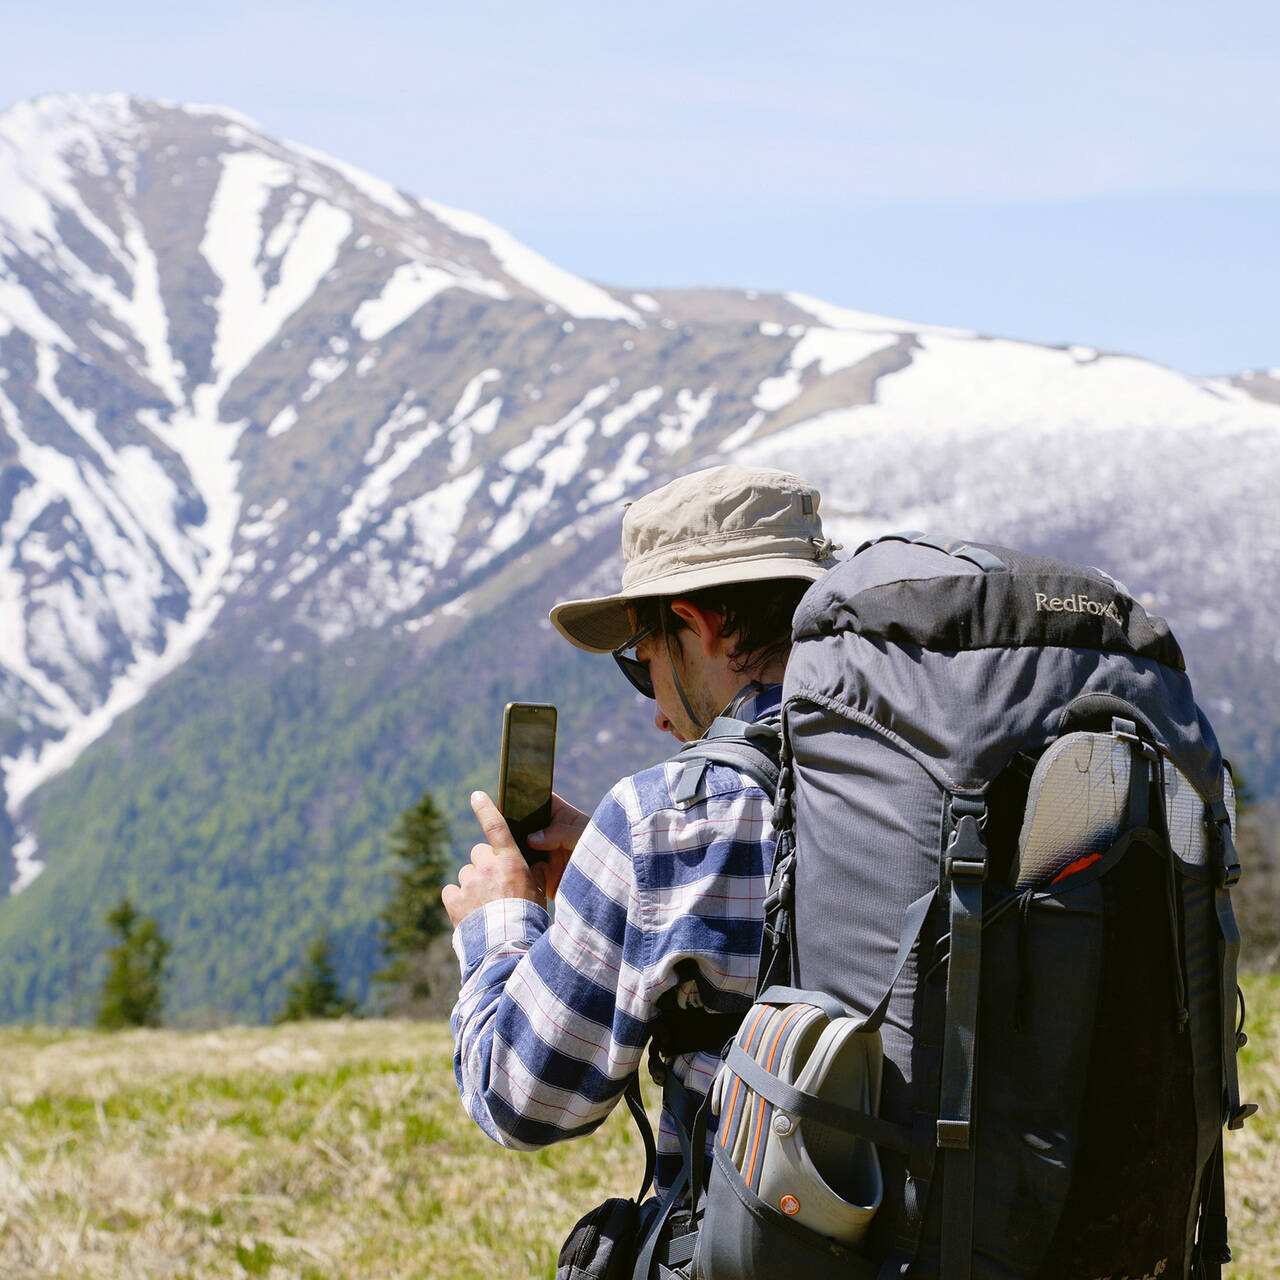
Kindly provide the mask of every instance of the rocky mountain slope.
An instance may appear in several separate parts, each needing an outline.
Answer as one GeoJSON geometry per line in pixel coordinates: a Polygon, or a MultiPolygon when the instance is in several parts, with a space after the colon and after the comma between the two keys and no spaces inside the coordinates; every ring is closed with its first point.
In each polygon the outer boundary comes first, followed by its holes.
{"type": "Polygon", "coordinates": [[[72,1017],[83,1010],[99,959],[101,913],[126,890],[175,940],[172,1014],[190,1021],[269,1014],[307,935],[328,925],[346,977],[362,987],[377,961],[375,915],[388,881],[382,832],[429,785],[462,817],[459,796],[492,780],[499,710],[508,697],[539,696],[562,704],[561,786],[585,802],[621,772],[663,752],[639,704],[602,665],[567,649],[544,623],[547,603],[615,577],[620,505],[678,471],[726,459],[791,467],[821,484],[828,523],[846,546],[891,528],[922,527],[1060,553],[1105,566],[1175,624],[1207,710],[1258,795],[1280,796],[1280,513],[1280,371],[1207,381],[1085,347],[1054,349],[847,311],[801,295],[609,289],[568,275],[481,218],[404,194],[338,161],[272,138],[233,112],[109,97],[62,96],[18,105],[0,118],[0,731],[10,853],[0,863],[15,891],[0,913],[0,1016],[72,1017]]]}

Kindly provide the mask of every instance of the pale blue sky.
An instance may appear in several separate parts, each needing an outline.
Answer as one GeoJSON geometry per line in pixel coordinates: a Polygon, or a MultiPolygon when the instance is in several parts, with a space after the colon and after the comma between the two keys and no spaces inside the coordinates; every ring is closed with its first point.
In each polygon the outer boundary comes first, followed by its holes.
{"type": "Polygon", "coordinates": [[[406,189],[489,216],[571,271],[635,287],[703,284],[802,290],[849,306],[1042,341],[1070,341],[1135,352],[1198,374],[1280,365],[1280,254],[1280,7],[1272,3],[1079,3],[1054,7],[1001,0],[983,5],[823,3],[804,5],[653,0],[636,7],[581,3],[276,3],[176,9],[169,3],[4,3],[0,102],[61,90],[111,90],[236,107],[275,133],[328,151],[406,189]]]}

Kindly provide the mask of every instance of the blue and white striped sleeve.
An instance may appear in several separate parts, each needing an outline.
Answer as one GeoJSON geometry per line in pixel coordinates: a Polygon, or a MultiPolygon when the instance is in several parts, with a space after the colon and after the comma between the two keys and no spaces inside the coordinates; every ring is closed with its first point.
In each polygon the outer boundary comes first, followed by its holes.
{"type": "Polygon", "coordinates": [[[656,994],[647,988],[644,971],[645,935],[639,913],[631,844],[631,820],[623,801],[629,782],[623,782],[602,802],[580,839],[557,893],[555,923],[538,905],[520,900],[495,901],[468,915],[453,936],[464,979],[451,1021],[455,1042],[455,1070],[463,1104],[482,1129],[501,1145],[527,1150],[592,1131],[604,1120],[638,1066],[655,1011],[656,994]]]}

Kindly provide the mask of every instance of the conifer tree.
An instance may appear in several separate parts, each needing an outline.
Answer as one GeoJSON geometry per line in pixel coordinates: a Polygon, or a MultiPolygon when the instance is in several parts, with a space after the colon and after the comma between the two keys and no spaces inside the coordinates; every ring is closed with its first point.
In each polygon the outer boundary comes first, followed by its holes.
{"type": "Polygon", "coordinates": [[[127,895],[106,915],[106,922],[119,938],[119,943],[109,952],[107,973],[104,980],[97,1024],[105,1029],[139,1026],[155,1027],[160,1025],[163,1006],[164,965],[171,948],[153,917],[139,915],[127,895]]]}
{"type": "Polygon", "coordinates": [[[314,1019],[332,1019],[354,1013],[357,1001],[341,994],[331,955],[331,944],[327,931],[321,931],[313,940],[309,948],[305,968],[289,987],[285,1004],[275,1019],[276,1023],[314,1019]]]}
{"type": "Polygon", "coordinates": [[[449,824],[430,794],[426,793],[400,816],[389,837],[390,850],[398,862],[392,896],[380,914],[383,950],[389,961],[374,979],[400,988],[400,1005],[427,999],[437,985],[426,954],[431,941],[451,928],[440,898],[441,889],[451,880],[455,867],[451,845],[449,824]]]}

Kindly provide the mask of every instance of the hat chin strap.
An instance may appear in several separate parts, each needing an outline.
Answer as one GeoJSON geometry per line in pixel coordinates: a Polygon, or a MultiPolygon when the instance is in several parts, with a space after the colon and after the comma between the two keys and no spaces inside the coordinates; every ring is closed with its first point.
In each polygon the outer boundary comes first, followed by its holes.
{"type": "Polygon", "coordinates": [[[705,732],[707,727],[694,711],[684,690],[677,671],[672,648],[672,637],[667,625],[668,606],[661,601],[659,607],[661,631],[664,641],[675,689],[690,721],[700,736],[705,732]]]}

